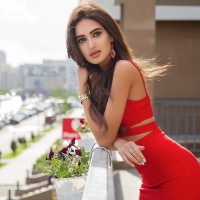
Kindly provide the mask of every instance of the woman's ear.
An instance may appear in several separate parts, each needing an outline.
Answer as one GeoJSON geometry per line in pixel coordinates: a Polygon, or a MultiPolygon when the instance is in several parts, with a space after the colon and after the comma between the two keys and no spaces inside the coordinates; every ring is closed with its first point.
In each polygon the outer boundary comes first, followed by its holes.
{"type": "Polygon", "coordinates": [[[114,38],[111,36],[110,35],[111,42],[114,42],[114,38]]]}

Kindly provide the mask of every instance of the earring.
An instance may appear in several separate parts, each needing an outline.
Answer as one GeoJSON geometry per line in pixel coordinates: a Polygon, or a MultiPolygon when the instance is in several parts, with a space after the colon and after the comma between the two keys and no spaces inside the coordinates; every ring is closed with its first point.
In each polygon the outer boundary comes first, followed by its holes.
{"type": "Polygon", "coordinates": [[[114,49],[114,45],[112,41],[111,44],[111,56],[114,60],[114,58],[116,54],[115,50],[114,49]]]}

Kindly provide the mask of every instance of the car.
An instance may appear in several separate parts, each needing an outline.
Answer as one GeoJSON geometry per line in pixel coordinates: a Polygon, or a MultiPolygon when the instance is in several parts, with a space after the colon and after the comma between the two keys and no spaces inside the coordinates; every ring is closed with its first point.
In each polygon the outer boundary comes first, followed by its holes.
{"type": "Polygon", "coordinates": [[[18,124],[20,122],[25,119],[26,119],[26,116],[18,113],[19,114],[14,114],[11,116],[10,123],[14,125],[18,124]]]}
{"type": "Polygon", "coordinates": [[[53,124],[56,120],[56,113],[50,112],[46,114],[45,119],[45,124],[49,125],[53,124]]]}
{"type": "Polygon", "coordinates": [[[5,122],[5,126],[6,125],[10,124],[10,119],[6,117],[2,118],[0,121],[2,121],[4,124],[5,122]]]}
{"type": "Polygon", "coordinates": [[[6,124],[2,121],[0,121],[0,129],[2,129],[6,124]]]}

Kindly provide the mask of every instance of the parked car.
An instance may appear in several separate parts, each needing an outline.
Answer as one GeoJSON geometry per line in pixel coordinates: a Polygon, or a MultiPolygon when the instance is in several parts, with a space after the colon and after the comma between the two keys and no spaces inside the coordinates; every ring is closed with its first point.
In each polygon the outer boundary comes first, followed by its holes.
{"type": "Polygon", "coordinates": [[[2,121],[4,124],[5,122],[5,126],[6,125],[10,124],[10,119],[6,117],[2,118],[0,121],[2,121]]]}
{"type": "Polygon", "coordinates": [[[46,114],[45,119],[45,124],[49,125],[53,124],[56,120],[56,114],[52,112],[50,112],[46,114]]]}
{"type": "Polygon", "coordinates": [[[10,120],[10,123],[14,125],[18,124],[20,122],[25,119],[26,119],[26,116],[22,114],[18,114],[20,113],[16,114],[13,114],[10,120]]]}
{"type": "Polygon", "coordinates": [[[29,117],[30,117],[37,113],[38,112],[30,109],[21,108],[17,113],[19,113],[27,115],[29,117]]]}
{"type": "Polygon", "coordinates": [[[6,124],[2,121],[0,121],[0,129],[2,129],[6,124]]]}

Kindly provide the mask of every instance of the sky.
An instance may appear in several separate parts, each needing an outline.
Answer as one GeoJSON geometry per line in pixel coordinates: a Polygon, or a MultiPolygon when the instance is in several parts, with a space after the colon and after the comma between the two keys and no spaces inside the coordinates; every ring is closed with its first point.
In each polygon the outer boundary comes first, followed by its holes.
{"type": "Polygon", "coordinates": [[[6,58],[7,64],[11,65],[12,67],[16,67],[22,64],[28,63],[31,64],[42,64],[43,59],[60,60],[67,60],[67,55],[65,39],[66,28],[69,16],[72,11],[78,4],[79,0],[0,0],[0,50],[6,52],[6,58]]]}

